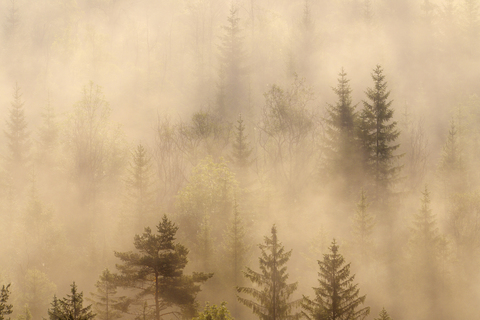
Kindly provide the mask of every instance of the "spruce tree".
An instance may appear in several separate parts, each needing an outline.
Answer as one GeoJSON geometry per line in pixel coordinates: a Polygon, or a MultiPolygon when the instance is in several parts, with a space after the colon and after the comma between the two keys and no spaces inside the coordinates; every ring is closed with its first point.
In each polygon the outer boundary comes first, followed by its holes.
{"type": "Polygon", "coordinates": [[[386,308],[382,308],[381,312],[379,314],[378,318],[373,319],[375,320],[392,320],[392,319],[388,314],[385,309],[386,308]]]}
{"type": "Polygon", "coordinates": [[[238,296],[238,300],[247,307],[251,308],[253,313],[257,315],[262,320],[273,320],[296,319],[301,315],[293,312],[294,307],[298,306],[301,301],[291,301],[290,298],[297,288],[297,283],[286,284],[288,277],[286,264],[291,256],[292,251],[285,252],[284,246],[278,241],[276,225],[274,225],[271,230],[272,236],[264,238],[265,244],[260,244],[261,256],[259,259],[261,273],[254,271],[247,267],[244,276],[256,286],[252,288],[246,287],[237,287],[237,292],[246,294],[252,296],[254,300],[251,300],[238,296]]]}
{"type": "Polygon", "coordinates": [[[246,73],[245,58],[245,52],[243,48],[243,38],[240,27],[238,13],[238,9],[232,1],[229,15],[227,19],[227,24],[223,26],[224,33],[221,37],[220,54],[220,72],[219,70],[220,79],[218,97],[218,111],[222,117],[231,120],[240,112],[245,111],[247,91],[245,77],[246,73]]]}
{"type": "Polygon", "coordinates": [[[150,295],[154,301],[154,319],[160,320],[162,311],[175,306],[181,308],[185,316],[191,317],[195,313],[196,295],[200,290],[200,285],[214,275],[195,272],[190,276],[184,275],[183,271],[187,263],[188,248],[174,241],[178,227],[164,215],[157,227],[157,233],[153,233],[148,226],[141,235],[135,235],[134,244],[137,252],[115,252],[115,256],[123,262],[116,265],[120,273],[117,277],[119,286],[136,291],[137,301],[144,301],[150,295]]]}
{"type": "Polygon", "coordinates": [[[9,117],[6,122],[7,126],[7,130],[5,130],[5,135],[7,139],[9,152],[7,158],[8,164],[8,168],[16,172],[22,170],[23,172],[26,168],[27,162],[29,158],[30,148],[29,133],[27,130],[27,122],[25,116],[24,105],[24,101],[22,101],[22,96],[21,89],[16,82],[14,89],[13,96],[13,100],[11,104],[11,108],[9,110],[9,117]]]}
{"type": "Polygon", "coordinates": [[[360,201],[357,203],[357,207],[356,212],[353,218],[353,229],[354,243],[356,250],[356,252],[360,254],[361,261],[365,263],[369,255],[373,244],[372,239],[373,228],[375,227],[375,217],[369,212],[368,208],[370,204],[367,201],[367,197],[365,192],[362,188],[360,201]]]}
{"type": "Polygon", "coordinates": [[[350,264],[345,264],[344,258],[338,251],[338,246],[334,239],[329,249],[332,253],[324,254],[323,261],[318,261],[320,269],[319,276],[319,287],[313,288],[316,296],[313,300],[304,296],[302,305],[304,310],[303,314],[309,319],[314,320],[321,320],[325,319],[332,320],[351,320],[364,319],[370,312],[370,307],[359,308],[360,305],[364,303],[366,296],[359,296],[359,291],[358,284],[353,283],[355,275],[350,276],[350,264]]]}
{"type": "Polygon", "coordinates": [[[233,164],[237,167],[241,169],[246,169],[251,164],[251,160],[249,158],[253,150],[250,146],[247,140],[248,136],[244,133],[245,129],[244,121],[240,113],[237,120],[237,126],[235,126],[235,139],[232,144],[232,149],[233,147],[232,154],[233,164]]]}
{"type": "Polygon", "coordinates": [[[50,320],[89,320],[95,318],[95,314],[91,311],[91,305],[84,307],[83,304],[83,292],[79,292],[74,281],[71,287],[71,293],[61,300],[58,300],[55,295],[52,304],[52,308],[48,312],[50,320]]]}
{"type": "Polygon", "coordinates": [[[129,166],[129,176],[126,180],[127,194],[126,200],[129,213],[133,218],[133,222],[136,227],[136,230],[142,230],[143,227],[151,222],[155,212],[155,196],[153,182],[153,174],[151,157],[143,145],[139,144],[132,154],[132,160],[129,166]]]}
{"type": "Polygon", "coordinates": [[[374,88],[368,88],[366,92],[367,100],[363,101],[363,109],[360,116],[360,124],[359,129],[361,144],[363,148],[364,162],[367,172],[369,172],[373,181],[374,201],[379,203],[388,201],[388,197],[391,191],[391,187],[397,179],[398,173],[401,167],[397,165],[395,161],[401,156],[393,153],[398,149],[399,145],[395,143],[400,133],[396,128],[397,122],[392,120],[394,112],[391,107],[392,103],[389,99],[390,91],[387,91],[387,84],[381,66],[377,65],[372,74],[372,78],[374,82],[374,88]]]}
{"type": "Polygon", "coordinates": [[[335,105],[328,104],[326,122],[327,126],[326,131],[326,143],[327,171],[329,172],[331,180],[338,182],[340,181],[342,191],[354,188],[358,183],[359,165],[359,157],[358,159],[359,150],[355,132],[356,118],[355,105],[352,105],[351,91],[347,75],[342,67],[339,77],[337,87],[332,88],[335,93],[339,97],[335,105]]]}
{"type": "Polygon", "coordinates": [[[93,307],[98,319],[103,320],[112,320],[116,319],[121,318],[121,313],[119,309],[120,305],[120,299],[114,295],[118,294],[117,293],[117,284],[115,280],[115,275],[110,272],[109,269],[105,269],[100,276],[95,286],[97,288],[96,293],[91,293],[93,299],[87,299],[93,302],[93,307]]]}

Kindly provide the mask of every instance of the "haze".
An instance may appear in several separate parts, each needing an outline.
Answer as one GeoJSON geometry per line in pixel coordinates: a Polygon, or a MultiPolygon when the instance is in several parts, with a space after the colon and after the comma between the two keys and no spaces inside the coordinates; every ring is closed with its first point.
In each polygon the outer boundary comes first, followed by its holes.
{"type": "MultiPolygon", "coordinates": [[[[258,319],[236,299],[236,286],[253,286],[242,274],[246,267],[259,271],[260,245],[275,225],[284,248],[293,252],[288,264],[288,282],[299,282],[292,298],[313,297],[318,284],[319,265],[334,239],[347,263],[371,313],[365,319],[376,319],[383,307],[393,319],[476,319],[480,297],[480,91],[480,0],[72,0],[4,0],[0,2],[0,166],[0,285],[10,284],[13,319],[46,319],[54,296],[65,297],[74,281],[89,299],[104,269],[119,273],[115,265],[121,262],[114,252],[135,251],[134,237],[148,227],[155,231],[164,214],[178,226],[177,241],[190,250],[185,273],[199,272],[214,273],[197,294],[197,311],[201,313],[206,303],[220,305],[223,300],[235,319],[258,319]],[[384,75],[386,98],[385,129],[378,135],[386,148],[372,142],[372,132],[384,122],[369,125],[368,105],[378,103],[368,93],[376,89],[373,76],[384,75]],[[231,264],[232,229],[237,224],[242,226],[241,257],[231,264]]],[[[129,313],[119,313],[120,319],[135,319],[142,305],[152,308],[152,297],[142,297],[129,313]]],[[[119,287],[119,295],[135,297],[127,288],[119,287]]],[[[164,315],[162,319],[176,319],[181,313],[164,315]]]]}

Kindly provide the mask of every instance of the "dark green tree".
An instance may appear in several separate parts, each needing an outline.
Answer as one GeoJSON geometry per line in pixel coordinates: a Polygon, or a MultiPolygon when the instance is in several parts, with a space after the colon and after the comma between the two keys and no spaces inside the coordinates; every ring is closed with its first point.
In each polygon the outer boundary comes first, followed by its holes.
{"type": "MultiPolygon", "coordinates": [[[[200,290],[200,285],[214,275],[195,272],[189,276],[182,274],[187,262],[188,249],[174,240],[178,227],[165,216],[157,227],[157,233],[152,233],[150,228],[146,227],[143,234],[134,236],[134,245],[138,252],[115,252],[115,256],[119,258],[123,263],[115,265],[120,272],[118,276],[118,284],[122,287],[137,291],[137,300],[142,300],[149,296],[154,298],[154,304],[155,319],[160,320],[162,311],[174,307],[179,307],[185,316],[193,316],[195,312],[196,300],[196,295],[200,290]]],[[[174,310],[168,312],[178,312],[174,310]]]]}
{"type": "Polygon", "coordinates": [[[359,174],[361,171],[359,164],[359,149],[355,131],[357,115],[355,111],[355,105],[352,105],[351,90],[347,76],[343,68],[339,74],[338,85],[332,89],[338,97],[338,99],[335,105],[328,104],[326,122],[326,150],[327,170],[331,180],[341,184],[340,188],[344,191],[355,188],[359,182],[359,174]]]}
{"type": "Polygon", "coordinates": [[[93,299],[86,299],[93,302],[93,308],[96,313],[96,318],[103,320],[112,320],[116,319],[121,318],[121,308],[122,304],[119,298],[116,297],[117,291],[117,285],[115,275],[110,272],[109,269],[105,269],[100,276],[95,286],[97,288],[96,293],[91,293],[93,299]]]}
{"type": "Polygon", "coordinates": [[[71,294],[59,301],[54,295],[54,299],[51,305],[52,307],[48,312],[50,320],[89,320],[95,318],[95,314],[91,311],[91,305],[84,307],[83,304],[83,292],[79,292],[74,281],[71,287],[71,294]]]}
{"type": "Polygon", "coordinates": [[[374,82],[374,88],[368,88],[366,92],[367,100],[363,101],[363,109],[360,116],[359,128],[361,144],[363,148],[364,157],[364,162],[367,172],[369,172],[373,181],[374,202],[380,203],[388,201],[388,197],[392,186],[397,179],[398,173],[401,167],[396,164],[396,160],[401,156],[393,154],[400,145],[395,143],[400,133],[396,128],[397,122],[392,120],[394,112],[391,107],[392,101],[389,101],[390,91],[387,91],[387,84],[381,66],[377,65],[372,74],[372,78],[374,82]]]}
{"type": "Polygon", "coordinates": [[[375,320],[392,320],[392,319],[388,314],[385,309],[386,308],[382,308],[381,312],[379,314],[378,318],[373,319],[375,320]]]}
{"type": "Polygon", "coordinates": [[[320,269],[319,276],[319,287],[313,288],[316,296],[313,300],[304,296],[302,306],[304,310],[303,313],[308,319],[315,320],[321,320],[325,319],[332,320],[351,320],[364,319],[370,312],[370,307],[359,308],[360,305],[364,303],[366,296],[359,296],[359,291],[358,284],[353,283],[355,275],[350,276],[350,264],[345,264],[344,258],[338,251],[338,246],[334,239],[329,249],[332,253],[324,254],[323,261],[318,261],[320,269]]]}
{"type": "Polygon", "coordinates": [[[265,244],[260,244],[261,255],[259,259],[261,273],[257,272],[247,267],[244,273],[245,277],[253,283],[256,287],[237,287],[237,292],[246,294],[252,296],[252,300],[238,296],[238,300],[247,307],[251,308],[253,313],[257,315],[262,320],[298,319],[301,313],[293,312],[294,308],[300,305],[300,300],[291,301],[290,298],[297,288],[297,283],[287,284],[288,275],[286,265],[291,255],[292,251],[285,252],[283,245],[278,241],[276,225],[274,225],[271,230],[272,236],[264,238],[265,244]]]}
{"type": "Polygon", "coordinates": [[[8,300],[10,296],[10,294],[9,287],[10,289],[10,284],[6,285],[8,286],[3,285],[1,290],[0,293],[0,320],[5,320],[5,317],[9,315],[13,312],[13,306],[10,304],[8,304],[8,300]]]}
{"type": "Polygon", "coordinates": [[[241,169],[245,169],[253,162],[249,158],[253,150],[250,145],[247,139],[248,136],[245,133],[245,126],[243,123],[244,121],[240,113],[237,120],[237,126],[235,126],[235,139],[232,144],[232,152],[231,157],[235,166],[241,169]]]}

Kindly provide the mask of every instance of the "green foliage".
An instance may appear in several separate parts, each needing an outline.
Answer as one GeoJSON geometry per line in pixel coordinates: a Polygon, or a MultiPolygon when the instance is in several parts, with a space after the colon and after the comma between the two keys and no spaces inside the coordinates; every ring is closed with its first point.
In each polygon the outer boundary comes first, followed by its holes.
{"type": "Polygon", "coordinates": [[[210,306],[207,302],[203,312],[196,317],[191,320],[232,320],[234,319],[231,315],[229,311],[226,306],[226,302],[222,302],[220,306],[212,305],[210,306]]]}
{"type": "Polygon", "coordinates": [[[313,300],[304,296],[302,306],[304,310],[303,313],[308,319],[315,320],[324,320],[322,319],[335,320],[347,319],[352,320],[363,319],[371,312],[369,307],[359,309],[359,306],[364,303],[366,296],[359,296],[359,291],[358,284],[353,284],[355,275],[350,276],[350,264],[346,264],[342,255],[338,253],[338,246],[334,239],[329,249],[332,253],[324,254],[323,261],[318,261],[320,269],[319,276],[319,287],[313,288],[316,296],[313,300]]]}
{"type": "Polygon", "coordinates": [[[390,93],[387,89],[387,85],[381,66],[377,65],[372,74],[372,78],[374,82],[374,87],[366,89],[367,100],[363,101],[363,109],[360,116],[359,136],[363,150],[366,169],[370,174],[373,180],[374,192],[374,200],[378,202],[382,201],[386,201],[385,196],[387,196],[393,183],[396,181],[397,175],[401,167],[394,163],[400,156],[393,154],[400,145],[395,143],[400,133],[396,128],[397,122],[392,120],[394,111],[391,107],[392,101],[388,101],[390,93]]]}
{"type": "Polygon", "coordinates": [[[210,262],[208,258],[212,256],[213,252],[211,246],[212,240],[210,232],[218,233],[226,228],[228,223],[228,219],[234,206],[234,196],[237,192],[238,187],[234,175],[229,169],[225,161],[222,159],[218,162],[214,162],[211,156],[203,160],[193,169],[188,183],[179,193],[177,197],[177,211],[179,215],[179,222],[182,226],[185,237],[189,243],[193,248],[193,252],[198,260],[203,262],[204,266],[208,266],[210,262]]]}
{"type": "Polygon", "coordinates": [[[297,283],[286,284],[288,277],[286,264],[291,256],[292,251],[285,252],[284,246],[278,241],[276,225],[274,225],[271,230],[272,236],[264,238],[265,244],[260,244],[261,255],[259,261],[261,273],[256,272],[247,267],[244,273],[245,277],[253,283],[255,287],[237,287],[237,292],[246,294],[251,296],[254,300],[251,300],[238,296],[238,300],[243,304],[251,309],[254,314],[258,315],[261,320],[299,319],[301,313],[292,313],[293,309],[300,304],[300,300],[293,301],[289,301],[291,296],[297,288],[297,283]]]}
{"type": "Polygon", "coordinates": [[[96,318],[102,320],[112,320],[121,318],[121,313],[119,309],[122,309],[122,302],[126,300],[124,298],[120,299],[115,296],[117,292],[117,286],[116,279],[115,275],[111,273],[108,269],[105,269],[100,276],[95,286],[97,288],[96,293],[91,293],[93,299],[86,299],[93,302],[93,307],[96,314],[96,318]]]}
{"type": "Polygon", "coordinates": [[[131,289],[137,292],[136,299],[141,300],[150,296],[154,298],[155,319],[160,320],[162,310],[173,307],[179,307],[185,315],[194,315],[196,302],[196,295],[200,290],[200,284],[211,278],[213,274],[198,273],[194,272],[191,276],[184,275],[183,271],[187,263],[188,249],[174,240],[178,227],[165,216],[157,226],[157,234],[153,233],[148,226],[142,235],[135,235],[134,244],[137,252],[115,252],[115,256],[121,260],[122,264],[115,265],[120,273],[118,277],[118,283],[121,287],[131,289]]]}
{"type": "Polygon", "coordinates": [[[10,304],[8,304],[8,300],[10,296],[10,290],[9,292],[10,284],[6,285],[8,286],[3,285],[1,290],[0,293],[0,320],[5,320],[6,316],[10,315],[13,311],[13,306],[10,304]]]}
{"type": "Polygon", "coordinates": [[[54,299],[48,312],[50,320],[89,320],[95,318],[95,314],[91,310],[91,305],[83,307],[83,292],[78,292],[75,282],[71,286],[71,294],[59,301],[54,295],[54,299]]]}

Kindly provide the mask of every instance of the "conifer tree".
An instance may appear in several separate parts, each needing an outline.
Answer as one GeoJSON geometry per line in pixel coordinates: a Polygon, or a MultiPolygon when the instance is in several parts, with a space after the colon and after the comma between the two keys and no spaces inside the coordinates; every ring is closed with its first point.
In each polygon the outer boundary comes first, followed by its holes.
{"type": "Polygon", "coordinates": [[[239,21],[237,6],[232,2],[229,15],[227,19],[227,24],[222,27],[226,33],[221,37],[220,54],[220,78],[218,98],[218,106],[220,115],[224,118],[228,119],[232,119],[240,112],[244,112],[247,102],[245,98],[247,94],[245,79],[245,54],[239,21]]]}
{"type": "Polygon", "coordinates": [[[6,123],[8,129],[4,131],[8,142],[8,147],[9,153],[7,157],[8,165],[9,169],[14,171],[25,170],[30,153],[30,148],[29,133],[27,130],[27,122],[25,118],[24,103],[22,100],[22,94],[17,83],[16,82],[14,89],[13,96],[13,100],[11,104],[11,108],[9,110],[9,118],[6,123]]]}
{"type": "Polygon", "coordinates": [[[366,169],[371,175],[373,182],[374,200],[378,203],[386,202],[390,191],[393,184],[396,180],[400,167],[394,162],[401,156],[393,154],[400,145],[395,143],[400,133],[396,128],[397,122],[392,120],[394,111],[391,107],[392,101],[389,101],[390,91],[387,91],[387,84],[381,66],[377,65],[372,74],[372,78],[374,82],[374,88],[368,88],[366,92],[367,100],[363,101],[363,109],[360,116],[360,125],[359,129],[361,142],[363,148],[364,158],[366,169]]]}
{"type": "Polygon", "coordinates": [[[180,308],[185,316],[191,317],[195,312],[196,295],[200,290],[200,285],[214,275],[195,272],[190,276],[184,275],[183,271],[187,263],[188,249],[174,240],[178,227],[164,215],[157,227],[157,233],[153,233],[150,228],[146,227],[142,235],[135,235],[134,244],[137,252],[115,252],[115,256],[119,258],[123,263],[115,265],[120,272],[117,279],[119,286],[128,289],[132,289],[137,292],[137,300],[143,300],[150,295],[154,300],[154,319],[160,320],[162,311],[169,308],[176,307],[180,308]]]}
{"type": "Polygon", "coordinates": [[[382,308],[381,312],[379,314],[378,318],[373,319],[375,320],[392,320],[392,318],[390,317],[385,309],[386,308],[382,308]]]}
{"type": "Polygon", "coordinates": [[[99,279],[95,285],[97,289],[97,293],[91,293],[93,299],[87,299],[93,302],[93,307],[98,319],[103,320],[112,320],[116,319],[121,318],[121,313],[119,309],[120,305],[120,299],[114,295],[118,294],[117,293],[117,284],[115,280],[115,276],[108,270],[110,269],[105,269],[100,276],[99,279]]]}
{"type": "Polygon", "coordinates": [[[371,239],[374,226],[375,226],[375,217],[370,213],[368,209],[369,205],[365,191],[362,188],[360,201],[357,204],[356,213],[353,218],[353,232],[355,247],[358,249],[355,251],[360,253],[361,261],[365,262],[368,257],[371,250],[372,245],[372,239],[371,239]]]}
{"type": "Polygon", "coordinates": [[[338,85],[333,90],[338,97],[338,99],[335,105],[328,104],[326,122],[327,126],[326,131],[326,146],[327,168],[332,180],[338,181],[342,184],[341,189],[352,188],[358,183],[359,161],[358,155],[359,151],[355,130],[356,120],[357,115],[355,111],[355,105],[352,105],[351,90],[347,76],[343,68],[339,74],[338,85]]]}
{"type": "Polygon", "coordinates": [[[91,305],[84,307],[83,304],[83,292],[79,292],[74,281],[71,287],[71,293],[61,300],[58,300],[55,295],[52,304],[52,308],[48,312],[50,320],[89,320],[95,318],[95,314],[91,311],[91,305]]]}
{"type": "Polygon", "coordinates": [[[13,311],[13,306],[10,304],[8,304],[8,300],[10,296],[10,290],[9,292],[10,284],[6,285],[8,286],[3,285],[1,290],[0,293],[0,320],[5,320],[6,316],[10,315],[13,311]]]}
{"type": "Polygon", "coordinates": [[[155,212],[155,196],[153,186],[153,175],[151,158],[142,144],[139,144],[135,149],[132,155],[132,161],[130,162],[129,175],[126,181],[127,193],[126,201],[129,212],[133,217],[133,220],[137,230],[141,230],[146,225],[150,224],[155,212]]]}
{"type": "Polygon", "coordinates": [[[254,271],[247,267],[244,273],[245,277],[253,283],[256,287],[237,287],[237,292],[246,294],[252,296],[254,300],[251,300],[238,296],[238,300],[247,307],[251,308],[253,313],[257,315],[262,320],[273,320],[296,319],[300,317],[300,313],[293,312],[294,308],[299,305],[300,301],[291,301],[290,298],[297,288],[297,283],[286,284],[288,277],[286,264],[291,256],[292,251],[285,252],[283,245],[278,241],[276,225],[274,225],[271,230],[272,236],[264,238],[265,244],[260,244],[261,256],[259,259],[261,273],[254,271]]]}
{"type": "Polygon", "coordinates": [[[237,126],[235,126],[236,131],[235,132],[235,139],[232,144],[233,149],[232,152],[232,157],[234,165],[241,169],[246,169],[251,164],[251,160],[249,158],[253,150],[250,146],[247,140],[248,136],[244,133],[245,129],[244,121],[240,113],[237,120],[237,126]]]}
{"type": "Polygon", "coordinates": [[[359,296],[359,291],[358,284],[353,283],[355,275],[350,276],[350,264],[345,264],[344,258],[338,251],[338,246],[334,239],[329,249],[332,253],[324,254],[323,261],[318,261],[320,269],[319,276],[319,287],[313,288],[316,296],[313,300],[304,296],[302,306],[304,310],[303,314],[309,319],[314,320],[321,320],[325,319],[332,320],[351,320],[364,319],[370,312],[370,307],[365,307],[360,309],[359,306],[364,303],[366,296],[359,296]]]}
{"type": "Polygon", "coordinates": [[[207,303],[204,309],[204,311],[194,318],[191,320],[234,320],[226,306],[226,302],[222,302],[220,306],[212,305],[211,306],[207,303]]]}
{"type": "Polygon", "coordinates": [[[38,151],[38,161],[42,164],[48,167],[48,166],[52,165],[52,160],[55,156],[51,155],[58,143],[59,137],[59,128],[57,123],[55,111],[53,106],[49,95],[46,106],[43,109],[41,114],[42,122],[41,126],[39,130],[38,151]]]}

